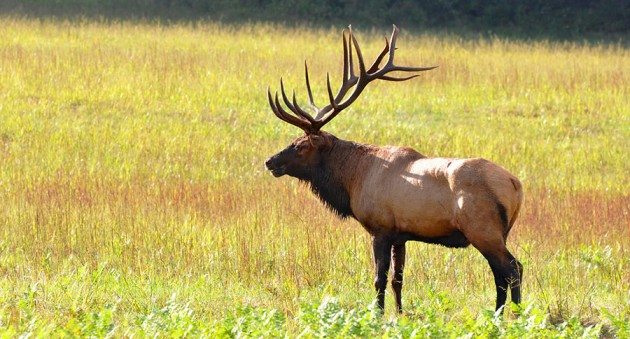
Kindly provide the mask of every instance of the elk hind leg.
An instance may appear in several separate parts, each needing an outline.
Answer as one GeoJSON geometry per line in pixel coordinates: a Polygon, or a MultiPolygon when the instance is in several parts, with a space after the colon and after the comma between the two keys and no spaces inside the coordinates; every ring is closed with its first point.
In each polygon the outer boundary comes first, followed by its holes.
{"type": "Polygon", "coordinates": [[[505,305],[507,297],[507,290],[510,286],[511,299],[515,304],[519,304],[521,300],[520,283],[521,285],[522,265],[511,254],[504,246],[497,251],[483,251],[482,253],[487,260],[493,273],[497,293],[496,306],[496,310],[498,310],[505,305]]]}
{"type": "Polygon", "coordinates": [[[522,266],[506,248],[505,237],[505,218],[496,210],[494,200],[474,199],[462,197],[460,207],[456,219],[460,230],[472,245],[480,251],[488,262],[493,274],[497,293],[496,304],[496,310],[502,309],[506,302],[508,288],[511,287],[512,299],[515,303],[519,303],[521,298],[520,285],[522,270],[522,266]]]}
{"type": "Polygon", "coordinates": [[[496,290],[496,310],[500,309],[505,305],[507,298],[507,291],[511,286],[512,301],[515,303],[520,303],[520,278],[522,271],[522,266],[512,255],[506,248],[505,241],[500,227],[495,227],[493,233],[492,228],[475,225],[471,223],[468,227],[463,228],[463,232],[472,245],[481,252],[488,262],[493,274],[496,290]]]}
{"type": "Polygon", "coordinates": [[[521,300],[521,284],[523,276],[523,266],[509,251],[508,253],[510,260],[510,276],[508,277],[511,291],[511,299],[514,304],[520,304],[521,300]]]}

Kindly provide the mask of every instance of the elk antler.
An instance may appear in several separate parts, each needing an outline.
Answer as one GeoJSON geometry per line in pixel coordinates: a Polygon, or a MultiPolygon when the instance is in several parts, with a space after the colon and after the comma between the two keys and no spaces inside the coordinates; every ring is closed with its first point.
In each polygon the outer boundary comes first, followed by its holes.
{"type": "Polygon", "coordinates": [[[277,117],[286,122],[302,129],[307,133],[315,133],[331,120],[344,109],[351,105],[359,96],[368,83],[377,79],[388,81],[405,81],[420,75],[416,74],[404,77],[394,77],[385,74],[393,71],[412,72],[418,72],[430,70],[438,67],[411,67],[394,65],[395,44],[399,29],[393,24],[393,31],[390,39],[386,41],[386,45],[368,69],[366,68],[359,45],[352,32],[351,26],[348,27],[348,39],[346,39],[346,29],[342,31],[343,47],[343,80],[337,95],[333,94],[329,76],[327,72],[327,88],[329,100],[329,104],[320,109],[315,105],[311,89],[308,72],[308,67],[305,61],[305,77],[310,107],[317,112],[314,118],[298,104],[294,92],[291,100],[287,97],[281,77],[280,83],[282,98],[286,106],[294,115],[290,114],[283,109],[279,101],[277,91],[274,100],[268,87],[268,99],[272,110],[277,117]],[[357,55],[359,74],[355,75],[353,55],[353,45],[357,55]],[[384,67],[379,69],[380,64],[389,52],[388,58],[384,67]],[[349,90],[354,87],[352,93],[344,100],[349,90]]]}

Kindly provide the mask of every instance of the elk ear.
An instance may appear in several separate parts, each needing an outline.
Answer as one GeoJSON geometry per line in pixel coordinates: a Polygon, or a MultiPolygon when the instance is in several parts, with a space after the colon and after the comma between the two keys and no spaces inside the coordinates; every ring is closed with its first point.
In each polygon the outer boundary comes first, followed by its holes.
{"type": "Polygon", "coordinates": [[[317,134],[312,134],[310,135],[309,136],[309,141],[312,146],[317,147],[317,148],[330,146],[331,142],[330,139],[323,135],[317,134]]]}

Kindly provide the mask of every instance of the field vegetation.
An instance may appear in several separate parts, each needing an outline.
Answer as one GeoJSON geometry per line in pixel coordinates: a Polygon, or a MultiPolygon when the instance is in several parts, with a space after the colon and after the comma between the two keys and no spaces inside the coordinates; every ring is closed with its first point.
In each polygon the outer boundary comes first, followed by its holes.
{"type": "MultiPolygon", "coordinates": [[[[338,84],[341,67],[340,29],[290,28],[268,24],[231,25],[208,23],[172,24],[24,19],[0,16],[0,329],[8,338],[19,334],[121,336],[139,335],[310,336],[501,336],[630,337],[630,164],[630,52],[622,45],[539,41],[517,42],[497,38],[463,39],[453,35],[413,35],[402,31],[397,58],[400,64],[440,65],[411,82],[373,84],[353,106],[325,128],[341,138],[375,144],[408,145],[429,156],[483,157],[499,163],[523,180],[526,194],[524,208],[507,244],[525,266],[523,310],[509,309],[504,318],[492,315],[495,293],[491,273],[483,257],[474,249],[456,250],[418,243],[409,244],[404,291],[405,316],[394,315],[393,298],[388,294],[385,316],[379,317],[374,310],[373,272],[369,237],[356,221],[339,221],[306,188],[290,178],[275,179],[262,168],[265,159],[285,146],[301,132],[275,118],[266,104],[266,86],[278,87],[279,76],[304,100],[303,59],[308,59],[316,97],[323,103],[327,70],[338,84]]],[[[367,59],[379,52],[386,32],[359,26],[355,27],[367,59]]]]}

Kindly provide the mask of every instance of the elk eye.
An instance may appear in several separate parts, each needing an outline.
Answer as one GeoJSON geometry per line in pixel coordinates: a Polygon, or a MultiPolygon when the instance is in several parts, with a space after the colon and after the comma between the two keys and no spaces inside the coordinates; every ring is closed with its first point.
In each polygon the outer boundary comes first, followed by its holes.
{"type": "Polygon", "coordinates": [[[299,152],[301,152],[307,149],[308,148],[307,145],[303,144],[297,144],[299,145],[295,145],[295,149],[299,152]]]}

